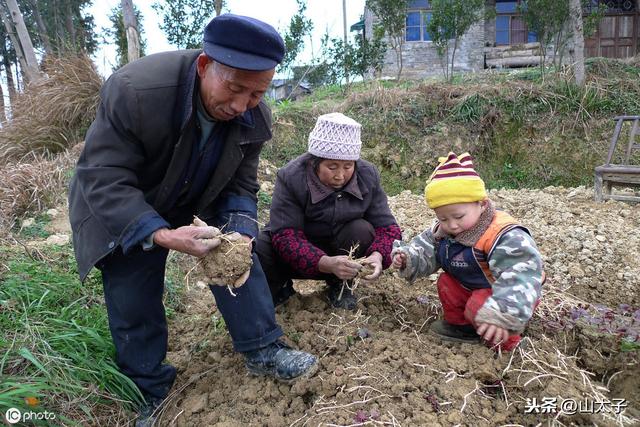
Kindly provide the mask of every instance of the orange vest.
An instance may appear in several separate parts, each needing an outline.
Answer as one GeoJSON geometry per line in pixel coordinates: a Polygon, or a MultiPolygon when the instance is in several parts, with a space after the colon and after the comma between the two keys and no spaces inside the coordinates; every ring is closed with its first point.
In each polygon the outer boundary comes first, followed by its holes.
{"type": "Polygon", "coordinates": [[[505,212],[501,211],[496,211],[493,220],[485,232],[476,243],[473,248],[474,256],[487,280],[491,283],[496,282],[489,268],[488,259],[490,255],[495,247],[496,243],[503,234],[515,228],[521,228],[530,234],[528,230],[519,224],[512,216],[505,212]]]}

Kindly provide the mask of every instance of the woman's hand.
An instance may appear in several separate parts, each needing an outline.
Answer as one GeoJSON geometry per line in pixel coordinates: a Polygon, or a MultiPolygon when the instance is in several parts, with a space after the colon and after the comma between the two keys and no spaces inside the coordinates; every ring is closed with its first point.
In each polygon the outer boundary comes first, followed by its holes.
{"type": "Polygon", "coordinates": [[[342,280],[348,280],[353,279],[361,268],[360,264],[353,261],[346,255],[334,256],[328,256],[326,255],[319,259],[318,268],[321,273],[330,273],[342,280]]]}
{"type": "Polygon", "coordinates": [[[406,253],[402,252],[398,252],[393,256],[392,263],[392,267],[395,269],[401,270],[405,268],[406,266],[406,253]]]}
{"type": "Polygon", "coordinates": [[[366,276],[362,278],[367,281],[378,279],[377,278],[381,275],[383,267],[382,266],[382,261],[383,257],[378,251],[374,251],[362,262],[368,264],[373,268],[373,272],[366,276]]]}
{"type": "Polygon", "coordinates": [[[487,323],[480,323],[476,330],[479,335],[486,341],[490,343],[495,346],[506,341],[509,338],[510,334],[508,330],[493,324],[487,323]]]}

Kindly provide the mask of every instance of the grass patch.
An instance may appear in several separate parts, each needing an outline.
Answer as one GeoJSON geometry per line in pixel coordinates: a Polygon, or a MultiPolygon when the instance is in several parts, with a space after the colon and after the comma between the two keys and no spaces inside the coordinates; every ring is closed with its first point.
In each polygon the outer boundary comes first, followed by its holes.
{"type": "Polygon", "coordinates": [[[363,147],[361,156],[375,164],[380,170],[385,190],[391,195],[407,189],[419,193],[423,191],[425,181],[435,167],[437,158],[450,151],[471,152],[489,187],[525,188],[541,188],[551,185],[571,187],[592,184],[593,169],[604,160],[613,130],[611,118],[617,115],[636,114],[640,109],[640,67],[619,61],[600,59],[587,61],[588,76],[585,87],[576,87],[568,74],[547,69],[543,78],[539,67],[516,70],[493,71],[455,75],[453,85],[436,78],[419,81],[374,81],[354,83],[346,94],[335,87],[319,88],[311,96],[274,108],[274,139],[262,150],[265,157],[279,168],[306,150],[308,136],[318,115],[333,111],[340,111],[361,123],[363,147]]]}
{"type": "Polygon", "coordinates": [[[22,227],[16,230],[21,237],[28,238],[46,238],[52,234],[46,230],[47,225],[50,223],[51,219],[46,213],[40,213],[34,218],[34,222],[28,226],[22,227]]]}
{"type": "Polygon", "coordinates": [[[24,411],[32,410],[49,411],[56,414],[56,423],[67,424],[100,423],[99,419],[106,416],[110,424],[115,419],[126,417],[124,412],[142,399],[138,389],[128,378],[119,372],[114,360],[114,348],[109,332],[101,281],[98,274],[92,274],[83,285],[79,282],[74,258],[70,246],[43,248],[42,252],[32,251],[28,256],[14,248],[4,248],[3,264],[7,267],[0,276],[0,327],[3,331],[0,340],[0,406],[9,405],[24,411]],[[35,397],[40,403],[37,409],[30,407],[24,399],[35,397]]]}

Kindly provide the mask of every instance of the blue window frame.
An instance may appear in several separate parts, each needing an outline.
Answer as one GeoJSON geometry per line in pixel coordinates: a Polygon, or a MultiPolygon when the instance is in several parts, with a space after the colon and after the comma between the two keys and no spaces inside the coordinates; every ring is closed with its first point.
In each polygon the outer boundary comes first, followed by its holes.
{"type": "Polygon", "coordinates": [[[405,41],[431,41],[431,37],[427,31],[427,25],[431,18],[432,14],[424,10],[418,10],[414,11],[408,11],[406,15],[406,24],[405,41]]]}
{"type": "Polygon", "coordinates": [[[406,18],[406,41],[421,41],[421,12],[408,12],[406,18]]]}
{"type": "Polygon", "coordinates": [[[510,44],[509,30],[510,28],[510,16],[502,16],[498,15],[496,18],[496,45],[506,45],[510,44]]]}
{"type": "Polygon", "coordinates": [[[538,42],[537,34],[533,31],[529,31],[526,24],[522,18],[518,8],[519,1],[509,0],[496,0],[496,17],[495,21],[496,37],[496,45],[512,45],[533,42],[538,42]]]}
{"type": "Polygon", "coordinates": [[[432,39],[430,34],[428,33],[427,28],[428,23],[430,22],[432,17],[432,13],[428,13],[426,12],[424,13],[423,14],[423,29],[424,27],[423,34],[423,40],[426,41],[431,41],[432,39]]]}

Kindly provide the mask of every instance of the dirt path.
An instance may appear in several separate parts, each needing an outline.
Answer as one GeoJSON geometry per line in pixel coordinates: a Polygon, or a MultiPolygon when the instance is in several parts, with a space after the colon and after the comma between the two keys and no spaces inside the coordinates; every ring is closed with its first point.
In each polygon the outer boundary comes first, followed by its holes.
{"type": "MultiPolygon", "coordinates": [[[[548,275],[544,298],[528,330],[524,343],[515,353],[499,355],[480,345],[442,343],[428,333],[428,325],[441,314],[432,276],[409,286],[388,271],[377,283],[357,288],[362,298],[356,313],[330,309],[319,293],[296,295],[276,312],[291,344],[320,356],[320,370],[313,378],[288,385],[246,375],[242,357],[232,351],[230,340],[221,324],[208,289],[191,286],[185,308],[171,320],[169,361],[178,367],[179,377],[160,420],[160,425],[211,425],[224,426],[247,425],[281,426],[288,425],[483,425],[547,423],[557,417],[564,424],[632,425],[640,419],[640,350],[625,351],[621,337],[637,336],[640,331],[640,222],[640,208],[617,202],[595,204],[590,190],[549,188],[542,191],[492,191],[491,196],[498,206],[510,212],[530,228],[544,256],[548,275]],[[562,400],[569,402],[564,410],[571,413],[571,404],[582,405],[574,416],[559,413],[562,400]],[[616,404],[628,404],[624,414],[615,414],[616,404]]],[[[389,200],[407,239],[428,226],[433,219],[419,196],[403,193],[389,200]]]]}

